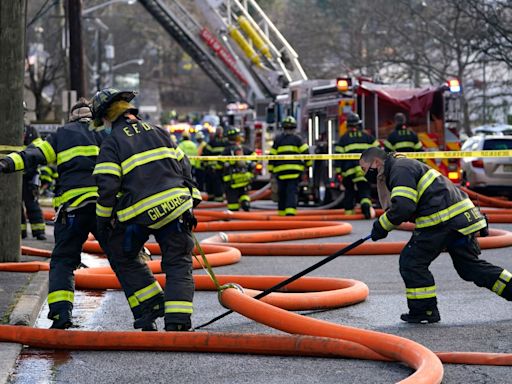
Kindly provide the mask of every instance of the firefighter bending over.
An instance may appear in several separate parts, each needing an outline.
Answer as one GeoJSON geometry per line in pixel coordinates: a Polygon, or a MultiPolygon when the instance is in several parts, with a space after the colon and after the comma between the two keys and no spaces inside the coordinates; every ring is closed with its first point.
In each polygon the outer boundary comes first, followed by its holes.
{"type": "Polygon", "coordinates": [[[72,311],[74,299],[74,271],[80,266],[82,247],[90,232],[97,237],[95,205],[98,194],[95,181],[92,175],[101,143],[105,135],[90,130],[89,125],[92,115],[89,105],[85,99],[80,99],[71,109],[69,122],[48,137],[23,151],[11,154],[5,159],[0,161],[0,165],[5,173],[22,170],[27,163],[36,166],[40,164],[57,164],[58,179],[53,200],[53,205],[57,212],[54,226],[55,244],[50,261],[48,302],[49,306],[48,318],[53,320],[51,328],[64,329],[72,327],[72,311]]]}
{"type": "Polygon", "coordinates": [[[96,209],[100,239],[107,245],[110,263],[120,282],[131,307],[140,305],[142,315],[134,321],[134,328],[149,331],[157,330],[155,319],[165,316],[165,331],[185,331],[191,329],[191,317],[193,310],[194,283],[192,277],[192,257],[193,241],[191,232],[196,223],[192,210],[193,206],[199,203],[201,198],[191,178],[191,167],[186,155],[172,142],[168,132],[141,120],[137,115],[138,111],[130,102],[135,96],[135,92],[124,92],[110,88],[98,92],[92,99],[94,125],[104,129],[109,135],[102,144],[94,172],[98,186],[98,197],[96,209]],[[165,294],[149,268],[139,257],[139,251],[148,239],[153,234],[162,251],[162,269],[166,275],[165,294]]]}
{"type": "MultiPolygon", "coordinates": [[[[245,211],[250,211],[250,198],[248,194],[248,190],[253,176],[254,162],[243,160],[230,160],[219,162],[224,166],[223,175],[223,179],[225,186],[225,190],[228,210],[233,211],[237,211],[241,208],[245,211]]],[[[235,156],[250,155],[254,154],[252,150],[241,144],[241,138],[240,129],[233,127],[227,129],[226,135],[228,139],[228,143],[221,155],[226,156],[235,156]]]]}
{"type": "Polygon", "coordinates": [[[422,144],[419,140],[417,134],[408,127],[406,123],[406,116],[402,113],[398,113],[394,115],[395,129],[384,142],[386,152],[418,152],[423,150],[422,144]]]}
{"type": "MultiPolygon", "coordinates": [[[[278,189],[278,216],[295,216],[297,211],[298,187],[300,178],[306,168],[312,165],[312,160],[270,160],[268,167],[269,172],[276,176],[278,189]]],[[[280,123],[283,129],[283,133],[277,135],[270,151],[270,155],[298,155],[309,154],[309,148],[302,138],[294,132],[297,126],[294,116],[288,116],[280,123]]]]}
{"type": "MultiPolygon", "coordinates": [[[[357,198],[359,198],[362,212],[366,219],[371,218],[371,212],[372,202],[370,198],[371,194],[370,185],[366,179],[363,171],[357,160],[336,160],[336,172],[343,176],[343,184],[345,188],[345,194],[343,202],[345,214],[353,214],[357,198]]],[[[338,141],[335,148],[336,153],[344,154],[347,153],[361,153],[365,150],[371,147],[378,147],[379,143],[374,137],[362,131],[361,126],[362,122],[357,114],[352,113],[347,116],[347,131],[338,141]]]]}
{"type": "Polygon", "coordinates": [[[479,231],[481,236],[488,235],[487,220],[473,204],[467,195],[437,171],[414,159],[409,159],[397,154],[386,154],[382,149],[372,148],[362,152],[360,163],[369,181],[378,177],[384,178],[390,197],[389,205],[384,214],[374,222],[371,236],[374,241],[385,238],[389,232],[404,222],[415,220],[416,227],[411,238],[400,254],[399,262],[400,272],[406,287],[406,294],[409,312],[401,315],[402,320],[409,323],[432,323],[440,321],[440,316],[437,306],[437,296],[434,278],[428,268],[444,249],[450,254],[456,271],[462,279],[472,282],[478,286],[487,288],[507,300],[512,300],[512,275],[509,271],[478,258],[481,252],[475,236],[479,231]]]}

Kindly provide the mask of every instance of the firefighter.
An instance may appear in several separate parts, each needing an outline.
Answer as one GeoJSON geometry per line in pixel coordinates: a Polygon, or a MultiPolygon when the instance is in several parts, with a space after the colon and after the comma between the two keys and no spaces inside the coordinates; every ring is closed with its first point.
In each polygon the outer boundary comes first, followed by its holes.
{"type": "MultiPolygon", "coordinates": [[[[223,181],[225,185],[226,198],[228,211],[237,211],[241,208],[245,211],[250,211],[250,198],[248,194],[248,190],[253,176],[254,163],[252,161],[238,160],[230,160],[220,162],[223,166],[223,181]]],[[[254,154],[252,150],[241,144],[241,137],[240,130],[235,127],[229,127],[226,132],[228,143],[221,155],[226,156],[235,156],[250,155],[254,154]]]]}
{"type": "MultiPolygon", "coordinates": [[[[40,181],[37,166],[29,163],[25,167],[22,179],[22,196],[21,219],[21,236],[23,239],[27,237],[27,217],[30,224],[32,236],[38,240],[46,240],[45,231],[45,224],[42,212],[39,203],[39,193],[40,181]]],[[[28,124],[24,124],[23,131],[23,145],[27,147],[38,143],[42,141],[36,129],[32,126],[28,124]]],[[[25,114],[27,111],[26,102],[23,102],[25,114]]]]}
{"type": "MultiPolygon", "coordinates": [[[[204,162],[197,160],[196,163],[196,175],[195,175],[198,188],[201,192],[205,190],[205,167],[204,162]]],[[[203,132],[200,131],[196,133],[195,138],[197,142],[197,155],[202,156],[204,150],[207,144],[205,140],[205,136],[203,132]]]]}
{"type": "Polygon", "coordinates": [[[48,165],[40,166],[39,168],[39,172],[41,184],[40,189],[40,195],[47,197],[53,197],[54,193],[55,184],[58,177],[57,167],[53,163],[48,165]]]}
{"type": "MultiPolygon", "coordinates": [[[[343,184],[345,188],[345,194],[343,202],[345,214],[353,214],[357,197],[358,197],[363,215],[368,220],[371,216],[371,212],[372,202],[370,198],[371,194],[370,185],[366,179],[362,170],[357,160],[338,160],[336,163],[336,172],[343,176],[343,184]]],[[[362,131],[361,126],[361,120],[357,114],[352,113],[347,116],[346,124],[347,126],[347,131],[338,141],[335,148],[336,153],[344,154],[347,153],[361,153],[366,149],[379,146],[379,142],[372,136],[362,131]]]]}
{"type": "Polygon", "coordinates": [[[384,142],[384,145],[386,152],[418,152],[423,150],[422,145],[418,138],[417,134],[408,127],[406,123],[406,116],[402,113],[396,113],[394,117],[395,129],[384,142]]]}
{"type": "MultiPolygon", "coordinates": [[[[222,180],[223,174],[223,164],[216,161],[210,161],[206,163],[206,190],[208,194],[208,199],[219,202],[224,201],[224,193],[222,180]]],[[[213,137],[203,150],[203,155],[210,156],[214,156],[221,155],[227,144],[223,134],[224,130],[221,126],[217,127],[213,137]]]]}
{"type": "MultiPolygon", "coordinates": [[[[198,156],[198,150],[197,146],[190,138],[190,132],[187,130],[182,133],[181,138],[182,139],[178,146],[187,156],[198,156]]],[[[193,179],[195,180],[196,176],[196,171],[198,160],[189,160],[192,168],[191,169],[193,179]]]]}
{"type": "Polygon", "coordinates": [[[379,177],[383,178],[390,196],[385,213],[374,222],[371,237],[374,241],[385,238],[388,233],[403,222],[415,220],[416,227],[411,238],[400,254],[399,264],[401,275],[405,283],[409,312],[401,315],[402,320],[409,323],[432,323],[440,321],[434,277],[429,270],[429,266],[444,249],[450,254],[455,268],[460,277],[477,285],[491,290],[508,301],[512,300],[512,274],[503,268],[493,265],[479,258],[480,248],[475,236],[479,231],[481,237],[488,234],[487,221],[464,192],[437,171],[414,159],[409,159],[397,154],[387,154],[379,148],[371,148],[362,153],[360,160],[360,164],[370,182],[379,177]]]}
{"type": "MultiPolygon", "coordinates": [[[[278,194],[278,216],[296,216],[298,195],[298,188],[300,177],[306,168],[312,165],[312,160],[269,160],[268,170],[277,178],[278,194]]],[[[273,145],[270,151],[270,155],[300,155],[309,153],[309,148],[302,138],[294,132],[297,126],[296,119],[292,116],[286,116],[280,124],[284,131],[275,137],[273,145]]]]}
{"type": "Polygon", "coordinates": [[[81,262],[82,245],[87,239],[90,232],[97,236],[96,227],[95,202],[98,195],[94,179],[92,175],[101,142],[105,136],[89,130],[89,124],[92,118],[90,107],[85,99],[81,99],[71,108],[69,122],[42,141],[38,142],[21,152],[8,155],[6,159],[0,160],[0,165],[5,173],[23,170],[26,164],[56,165],[59,175],[52,204],[57,211],[54,229],[55,243],[50,262],[48,303],[49,307],[48,319],[54,320],[50,328],[64,329],[72,326],[72,312],[74,297],[74,270],[78,268],[81,262]]]}
{"type": "Polygon", "coordinates": [[[94,172],[97,182],[99,195],[96,207],[98,233],[101,241],[107,245],[109,261],[121,284],[131,307],[140,305],[142,315],[134,321],[134,328],[149,331],[157,330],[155,320],[159,317],[165,317],[165,331],[185,331],[190,329],[193,309],[194,284],[192,276],[192,259],[191,252],[194,246],[191,232],[197,223],[191,209],[200,202],[201,197],[191,178],[191,166],[185,154],[171,140],[169,132],[139,119],[137,109],[130,103],[136,92],[125,92],[109,88],[99,91],[92,99],[92,108],[95,128],[105,130],[109,135],[102,144],[94,172]],[[162,250],[162,269],[166,275],[165,294],[146,264],[138,256],[139,251],[152,233],[162,250]]]}

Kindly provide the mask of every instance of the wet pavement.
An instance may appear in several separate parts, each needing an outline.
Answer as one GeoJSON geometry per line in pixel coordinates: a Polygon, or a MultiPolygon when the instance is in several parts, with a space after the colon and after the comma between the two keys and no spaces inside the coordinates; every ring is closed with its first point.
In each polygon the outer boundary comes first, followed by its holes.
{"type": "MultiPolygon", "coordinates": [[[[234,354],[116,351],[56,351],[25,348],[21,354],[9,384],[47,383],[139,383],[144,380],[153,383],[294,383],[385,383],[396,382],[411,374],[411,370],[402,364],[344,359],[297,357],[251,356],[234,354]]],[[[390,333],[412,339],[435,351],[459,351],[512,352],[512,305],[485,289],[479,288],[458,277],[447,254],[443,254],[430,266],[437,283],[442,322],[430,325],[411,325],[400,322],[399,316],[406,308],[403,283],[398,271],[398,256],[353,256],[341,257],[313,272],[313,276],[332,276],[361,280],[369,286],[371,293],[365,302],[349,307],[326,311],[306,311],[304,315],[336,323],[390,333]]],[[[133,330],[131,314],[122,292],[113,290],[103,291],[76,291],[74,320],[82,330],[133,330]]],[[[216,274],[292,275],[319,261],[319,257],[257,257],[245,256],[238,264],[215,268],[216,274]]],[[[444,383],[510,383],[511,367],[445,365],[444,383]]],[[[281,333],[236,314],[232,314],[206,328],[210,332],[267,333],[281,333]]],[[[198,325],[226,311],[218,302],[216,293],[199,291],[195,294],[193,324],[198,325]]],[[[367,221],[352,221],[353,231],[350,235],[336,238],[308,240],[315,243],[353,241],[368,234],[372,225],[367,221]]],[[[488,261],[512,270],[511,248],[484,251],[481,257],[488,261]]],[[[36,323],[37,327],[49,327],[49,321],[45,319],[48,309],[44,306],[36,323]]],[[[409,236],[407,232],[394,231],[385,241],[406,240],[409,236]]],[[[84,263],[92,266],[106,261],[95,256],[84,256],[84,263]]],[[[499,224],[491,227],[512,230],[512,224],[499,224]]],[[[209,237],[212,233],[200,233],[199,238],[209,237]]],[[[27,274],[17,274],[21,283],[27,274]]],[[[202,270],[196,270],[194,274],[204,274],[202,270]]],[[[163,326],[160,319],[159,328],[163,326]]]]}

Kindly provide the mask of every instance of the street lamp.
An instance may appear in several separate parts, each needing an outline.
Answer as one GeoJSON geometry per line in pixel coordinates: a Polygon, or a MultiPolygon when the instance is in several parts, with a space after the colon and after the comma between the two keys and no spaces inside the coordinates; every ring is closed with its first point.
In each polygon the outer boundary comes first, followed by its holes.
{"type": "Polygon", "coordinates": [[[107,2],[93,6],[89,8],[82,10],[82,15],[86,15],[97,10],[110,5],[117,3],[124,3],[130,5],[131,5],[137,2],[137,0],[109,0],[107,2]]]}
{"type": "Polygon", "coordinates": [[[125,66],[132,64],[136,64],[140,66],[144,64],[144,59],[142,58],[138,58],[140,59],[132,59],[112,66],[111,70],[114,71],[125,66]]]}

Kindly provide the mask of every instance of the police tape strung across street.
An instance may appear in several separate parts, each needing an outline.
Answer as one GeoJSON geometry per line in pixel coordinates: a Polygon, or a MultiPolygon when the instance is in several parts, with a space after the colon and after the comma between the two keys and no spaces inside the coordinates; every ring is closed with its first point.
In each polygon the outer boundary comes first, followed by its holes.
{"type": "MultiPolygon", "coordinates": [[[[359,160],[361,153],[352,153],[350,154],[322,154],[300,155],[256,155],[234,156],[188,156],[193,160],[207,161],[246,160],[258,161],[265,160],[359,160]]],[[[481,157],[485,158],[508,157],[512,157],[512,150],[486,150],[482,151],[443,151],[421,152],[407,152],[401,153],[409,158],[424,159],[451,159],[462,158],[481,157]]]]}

